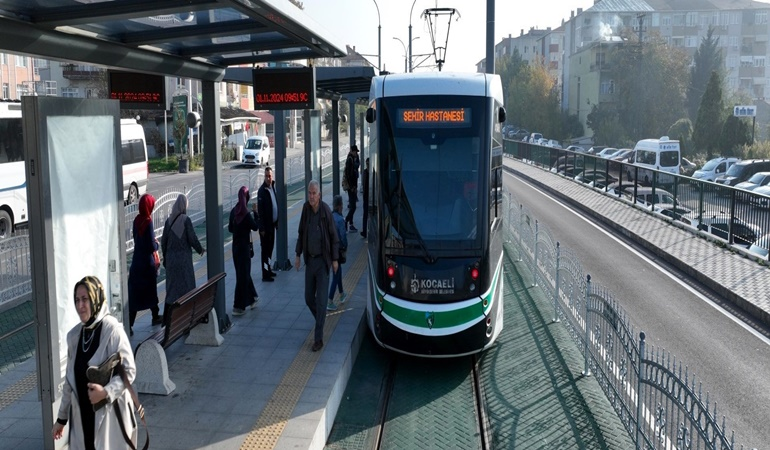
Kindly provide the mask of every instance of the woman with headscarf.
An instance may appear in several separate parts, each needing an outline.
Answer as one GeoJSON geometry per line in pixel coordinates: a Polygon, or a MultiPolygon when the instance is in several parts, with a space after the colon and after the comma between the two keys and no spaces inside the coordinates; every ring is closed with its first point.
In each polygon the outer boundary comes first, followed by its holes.
{"type": "Polygon", "coordinates": [[[233,316],[244,315],[247,307],[254,308],[258,300],[258,296],[251,275],[251,231],[258,231],[257,210],[257,204],[251,204],[252,211],[250,215],[248,209],[249,191],[246,186],[242,186],[238,193],[238,202],[230,213],[228,229],[233,234],[232,247],[232,258],[236,274],[236,284],[234,296],[233,316]]]}
{"type": "Polygon", "coordinates": [[[165,301],[167,305],[176,300],[195,288],[196,284],[192,259],[192,248],[200,255],[204,254],[205,250],[200,243],[194,230],[191,219],[186,215],[188,200],[185,194],[180,194],[172,207],[172,211],[165,224],[161,240],[161,246],[164,260],[163,264],[166,270],[166,292],[165,301]]]}
{"type": "Polygon", "coordinates": [[[139,212],[133,223],[134,250],[128,276],[129,318],[132,336],[134,323],[138,311],[150,309],[152,313],[152,325],[162,324],[162,319],[159,313],[157,290],[157,269],[153,253],[158,250],[159,245],[155,236],[154,227],[151,215],[156,201],[151,194],[145,194],[140,197],[138,206],[139,212]]]}
{"type": "Polygon", "coordinates": [[[87,275],[74,286],[74,304],[81,323],[68,332],[66,341],[68,350],[66,372],[60,407],[52,431],[55,441],[62,437],[65,426],[69,423],[69,449],[125,449],[130,448],[123,433],[130,439],[136,449],[137,437],[135,407],[130,394],[120,376],[113,376],[105,386],[87,381],[86,371],[89,366],[97,366],[119,351],[128,381],[132,383],[136,375],[136,368],[130,342],[121,324],[113,317],[108,314],[104,289],[98,278],[87,275]],[[95,411],[93,406],[107,399],[106,405],[95,411]]]}

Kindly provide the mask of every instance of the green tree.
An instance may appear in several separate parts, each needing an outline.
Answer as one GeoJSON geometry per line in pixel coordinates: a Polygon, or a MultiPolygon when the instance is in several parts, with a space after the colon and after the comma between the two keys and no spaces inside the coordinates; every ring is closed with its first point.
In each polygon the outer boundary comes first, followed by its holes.
{"type": "Polygon", "coordinates": [[[691,144],[693,129],[690,119],[686,118],[681,118],[674,123],[669,129],[667,135],[674,139],[680,140],[680,148],[683,156],[693,156],[694,154],[691,144]]]}
{"type": "Polygon", "coordinates": [[[610,54],[612,65],[611,75],[615,82],[615,96],[619,120],[631,141],[663,135],[674,122],[685,115],[684,107],[687,73],[687,64],[689,60],[681,49],[669,46],[658,36],[654,36],[641,47],[634,35],[630,35],[626,43],[615,45],[610,54]]]}
{"type": "Polygon", "coordinates": [[[714,150],[716,150],[719,144],[719,138],[723,127],[725,111],[722,95],[721,79],[717,71],[713,71],[705,90],[698,112],[693,134],[693,142],[695,146],[695,151],[706,151],[708,160],[712,158],[714,150]]]}
{"type": "Polygon", "coordinates": [[[612,145],[617,145],[628,140],[626,131],[620,121],[619,117],[615,108],[611,105],[604,104],[599,106],[595,104],[587,117],[587,126],[593,130],[593,139],[595,144],[612,145]]]}
{"type": "Polygon", "coordinates": [[[701,43],[694,56],[694,64],[690,71],[690,81],[687,90],[687,109],[689,116],[692,120],[696,119],[701,100],[712,72],[717,71],[720,75],[720,79],[723,65],[723,56],[722,51],[719,47],[719,37],[713,37],[714,28],[710,26],[706,36],[702,38],[701,43]]]}
{"type": "Polygon", "coordinates": [[[568,140],[574,138],[580,137],[585,135],[585,129],[578,116],[574,114],[570,114],[565,111],[561,112],[561,120],[562,130],[560,140],[568,140]]]}
{"type": "Polygon", "coordinates": [[[723,156],[741,156],[741,148],[752,143],[751,129],[747,120],[729,115],[724,122],[719,139],[719,148],[723,156]]]}

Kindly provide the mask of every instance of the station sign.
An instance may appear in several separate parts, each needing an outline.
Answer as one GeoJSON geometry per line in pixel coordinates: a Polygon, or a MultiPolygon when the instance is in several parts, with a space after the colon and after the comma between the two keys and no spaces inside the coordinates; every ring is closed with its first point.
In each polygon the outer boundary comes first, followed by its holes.
{"type": "Polygon", "coordinates": [[[303,67],[301,68],[261,68],[253,70],[254,110],[283,110],[314,109],[316,97],[315,67],[303,67]]]}
{"type": "Polygon", "coordinates": [[[134,109],[165,110],[165,79],[163,76],[134,72],[127,72],[108,70],[108,80],[109,98],[119,100],[121,109],[134,109]]]}
{"type": "Polygon", "coordinates": [[[733,115],[737,117],[756,117],[756,105],[739,105],[738,106],[734,106],[734,110],[733,115]]]}

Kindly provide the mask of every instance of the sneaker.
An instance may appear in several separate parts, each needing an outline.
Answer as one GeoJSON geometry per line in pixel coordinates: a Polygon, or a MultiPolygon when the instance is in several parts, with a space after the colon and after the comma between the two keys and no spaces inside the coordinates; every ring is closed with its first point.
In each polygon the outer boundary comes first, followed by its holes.
{"type": "Polygon", "coordinates": [[[343,292],[343,293],[339,295],[338,302],[342,304],[345,303],[346,299],[347,299],[346,295],[347,294],[343,292]]]}
{"type": "Polygon", "coordinates": [[[255,299],[253,303],[251,304],[249,308],[252,310],[255,309],[259,301],[259,297],[255,297],[255,299]]]}
{"type": "Polygon", "coordinates": [[[323,341],[318,341],[314,343],[311,350],[314,352],[316,352],[320,350],[323,346],[323,341]]]}
{"type": "Polygon", "coordinates": [[[348,228],[348,231],[352,233],[353,232],[358,232],[358,229],[351,223],[348,228]]]}
{"type": "Polygon", "coordinates": [[[240,308],[233,308],[233,313],[232,311],[233,316],[241,316],[245,314],[245,310],[240,308]]]}
{"type": "Polygon", "coordinates": [[[329,311],[333,311],[337,310],[338,306],[331,300],[330,299],[327,305],[327,310],[329,311]]]}
{"type": "Polygon", "coordinates": [[[151,322],[153,326],[162,324],[163,320],[162,317],[159,316],[152,319],[152,322],[151,322]]]}

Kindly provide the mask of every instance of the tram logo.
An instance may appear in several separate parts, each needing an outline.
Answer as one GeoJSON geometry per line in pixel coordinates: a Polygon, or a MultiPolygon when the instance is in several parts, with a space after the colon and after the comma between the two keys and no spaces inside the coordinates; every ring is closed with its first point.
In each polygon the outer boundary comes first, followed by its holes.
{"type": "Polygon", "coordinates": [[[434,321],[435,317],[434,312],[426,312],[425,315],[426,323],[429,329],[433,329],[434,321]]]}
{"type": "Polygon", "coordinates": [[[417,278],[415,274],[410,282],[411,294],[453,294],[455,291],[455,283],[454,278],[446,279],[425,279],[417,278]]]}

